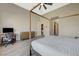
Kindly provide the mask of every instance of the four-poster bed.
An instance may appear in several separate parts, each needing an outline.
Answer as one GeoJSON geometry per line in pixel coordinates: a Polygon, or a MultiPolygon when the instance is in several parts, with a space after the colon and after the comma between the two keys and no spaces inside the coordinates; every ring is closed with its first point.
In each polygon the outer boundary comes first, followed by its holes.
{"type": "Polygon", "coordinates": [[[74,37],[70,37],[58,36],[47,36],[49,37],[45,37],[37,40],[32,41],[31,45],[32,45],[33,50],[34,50],[38,53],[43,56],[79,56],[79,45],[78,47],[79,43],[79,38],[77,39],[72,38],[74,37]]]}
{"type": "MultiPolygon", "coordinates": [[[[30,31],[31,33],[31,13],[33,13],[37,15],[46,19],[47,20],[51,21],[51,19],[49,19],[46,17],[38,14],[32,11],[34,9],[38,6],[40,5],[40,3],[38,4],[34,7],[31,9],[30,14],[30,29],[29,36],[30,40],[29,38],[30,44],[30,56],[31,54],[31,48],[32,48],[37,52],[38,52],[40,56],[40,54],[44,56],[46,55],[47,56],[53,56],[51,55],[57,56],[61,55],[61,56],[65,55],[63,56],[67,55],[65,56],[70,55],[77,55],[75,56],[79,55],[78,51],[79,53],[79,48],[78,44],[79,44],[78,40],[73,39],[75,38],[65,37],[55,36],[51,36],[45,37],[41,39],[35,40],[32,42],[31,35],[30,31]]],[[[65,18],[68,17],[75,16],[79,15],[79,14],[72,14],[74,15],[70,15],[62,17],[58,17],[57,19],[65,18]]],[[[57,33],[54,34],[59,35],[57,33]]],[[[54,20],[55,20],[55,19],[54,18],[54,20]]],[[[57,23],[57,25],[58,25],[58,24],[57,23]]],[[[57,31],[58,31],[58,30],[57,29],[57,31]]]]}

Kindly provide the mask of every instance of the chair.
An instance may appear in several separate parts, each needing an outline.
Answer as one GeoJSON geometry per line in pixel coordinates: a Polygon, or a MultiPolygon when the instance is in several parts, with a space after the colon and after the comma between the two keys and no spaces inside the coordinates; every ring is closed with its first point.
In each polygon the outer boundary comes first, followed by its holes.
{"type": "Polygon", "coordinates": [[[15,33],[5,33],[5,34],[2,40],[2,44],[6,46],[5,47],[9,44],[11,44],[15,43],[16,39],[15,35],[13,34],[15,33]]]}

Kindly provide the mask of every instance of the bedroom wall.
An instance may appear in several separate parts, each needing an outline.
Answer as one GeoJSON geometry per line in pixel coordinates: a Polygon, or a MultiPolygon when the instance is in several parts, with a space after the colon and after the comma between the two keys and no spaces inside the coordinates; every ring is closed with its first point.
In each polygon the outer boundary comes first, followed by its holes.
{"type": "Polygon", "coordinates": [[[38,23],[38,27],[37,25],[38,30],[38,34],[41,35],[41,24],[45,25],[44,26],[44,27],[43,31],[44,29],[43,33],[44,31],[44,36],[49,36],[50,33],[49,32],[50,30],[49,25],[50,27],[49,22],[47,19],[40,17],[40,21],[38,23]]]}
{"type": "Polygon", "coordinates": [[[36,36],[41,36],[41,24],[44,24],[44,34],[45,36],[49,36],[49,28],[50,30],[49,25],[49,21],[37,15],[32,13],[31,16],[32,17],[31,20],[32,18],[31,23],[31,27],[32,25],[31,30],[36,32],[36,36]]]}
{"type": "MultiPolygon", "coordinates": [[[[74,16],[60,19],[58,19],[59,27],[59,35],[62,36],[79,36],[79,14],[78,16],[74,16]]],[[[75,4],[70,4],[65,6],[53,11],[48,13],[43,16],[45,16],[51,19],[51,17],[59,16],[60,17],[66,16],[74,14],[78,14],[79,12],[79,4],[77,3],[75,4]]]]}
{"type": "MultiPolygon", "coordinates": [[[[0,28],[2,33],[2,28],[5,27],[10,27],[14,28],[14,30],[17,36],[16,37],[17,40],[20,40],[20,32],[30,31],[29,30],[30,28],[29,27],[30,23],[29,25],[30,22],[29,11],[22,8],[13,4],[0,4],[0,16],[1,14],[0,18],[1,16],[0,21],[1,27],[0,28]]],[[[32,21],[33,19],[32,24],[32,31],[36,31],[36,20],[39,19],[35,14],[32,18],[33,18],[32,21]]]]}
{"type": "Polygon", "coordinates": [[[48,29],[49,25],[49,21],[37,15],[33,14],[30,15],[32,15],[31,18],[32,16],[31,20],[32,18],[31,23],[31,27],[32,25],[31,30],[36,32],[36,36],[40,36],[41,34],[41,24],[44,24],[44,35],[47,36],[49,35],[49,27],[48,29]]]}
{"type": "Polygon", "coordinates": [[[40,35],[40,28],[39,30],[40,26],[38,26],[40,19],[40,17],[38,15],[31,13],[31,31],[34,31],[37,37],[38,36],[40,35]]]}

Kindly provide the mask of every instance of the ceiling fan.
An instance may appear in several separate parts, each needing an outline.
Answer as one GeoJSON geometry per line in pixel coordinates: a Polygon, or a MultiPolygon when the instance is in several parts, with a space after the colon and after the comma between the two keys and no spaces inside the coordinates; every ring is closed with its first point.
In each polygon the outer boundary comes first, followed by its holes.
{"type": "Polygon", "coordinates": [[[46,5],[48,5],[52,6],[54,4],[52,3],[41,3],[39,7],[39,9],[40,11],[43,6],[45,10],[47,9],[46,5]]]}

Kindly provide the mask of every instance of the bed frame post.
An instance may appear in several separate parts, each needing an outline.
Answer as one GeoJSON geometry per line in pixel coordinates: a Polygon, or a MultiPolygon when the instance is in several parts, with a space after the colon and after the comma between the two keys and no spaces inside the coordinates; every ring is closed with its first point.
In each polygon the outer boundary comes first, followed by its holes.
{"type": "Polygon", "coordinates": [[[30,57],[31,55],[31,10],[30,13],[30,26],[29,37],[30,49],[30,57]]]}
{"type": "Polygon", "coordinates": [[[38,4],[31,9],[30,12],[30,26],[29,37],[30,49],[30,57],[32,55],[31,50],[31,40],[32,42],[31,37],[31,14],[33,9],[34,9],[42,3],[40,3],[38,4]]]}
{"type": "Polygon", "coordinates": [[[48,18],[38,14],[32,11],[33,10],[41,4],[42,3],[38,3],[37,5],[33,7],[30,11],[30,26],[29,37],[30,49],[30,57],[32,55],[31,50],[32,46],[31,48],[31,40],[32,42],[31,37],[31,13],[33,13],[39,16],[48,20],[51,20],[49,19],[48,18]]]}

